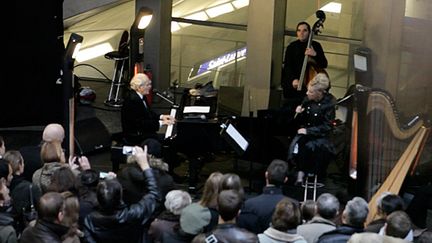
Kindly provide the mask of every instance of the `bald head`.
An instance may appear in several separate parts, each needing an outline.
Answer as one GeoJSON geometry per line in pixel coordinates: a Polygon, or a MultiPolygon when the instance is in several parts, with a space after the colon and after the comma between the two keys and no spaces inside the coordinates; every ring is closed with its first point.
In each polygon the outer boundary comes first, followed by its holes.
{"type": "Polygon", "coordinates": [[[63,128],[60,124],[54,123],[52,123],[48,125],[44,129],[42,137],[43,141],[48,142],[56,141],[63,142],[63,140],[65,136],[65,132],[63,128]]]}

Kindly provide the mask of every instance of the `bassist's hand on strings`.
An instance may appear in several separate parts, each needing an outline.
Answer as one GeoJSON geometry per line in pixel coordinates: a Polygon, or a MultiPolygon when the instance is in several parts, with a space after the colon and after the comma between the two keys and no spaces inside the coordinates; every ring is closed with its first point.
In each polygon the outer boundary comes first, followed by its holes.
{"type": "Polygon", "coordinates": [[[317,54],[313,48],[312,45],[310,48],[306,48],[305,53],[305,55],[312,56],[313,56],[313,57],[317,55],[317,54]]]}
{"type": "Polygon", "coordinates": [[[292,81],[292,85],[294,89],[298,89],[297,88],[299,84],[299,79],[295,79],[292,81]]]}

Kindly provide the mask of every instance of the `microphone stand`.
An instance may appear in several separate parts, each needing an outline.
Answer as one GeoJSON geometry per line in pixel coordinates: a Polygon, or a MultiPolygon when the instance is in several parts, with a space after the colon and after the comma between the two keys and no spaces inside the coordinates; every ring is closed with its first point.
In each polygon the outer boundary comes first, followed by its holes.
{"type": "Polygon", "coordinates": [[[157,91],[153,90],[154,94],[156,94],[156,95],[172,105],[173,107],[178,108],[178,104],[177,106],[174,101],[171,100],[163,95],[158,92],[160,91],[157,91]]]}
{"type": "Polygon", "coordinates": [[[155,93],[155,94],[166,101],[172,105],[174,105],[174,102],[162,95],[158,92],[155,93]]]}

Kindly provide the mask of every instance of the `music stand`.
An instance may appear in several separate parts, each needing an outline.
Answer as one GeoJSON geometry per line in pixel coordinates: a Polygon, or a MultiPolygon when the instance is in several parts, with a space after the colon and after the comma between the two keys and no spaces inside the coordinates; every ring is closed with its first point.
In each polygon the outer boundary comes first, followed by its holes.
{"type": "Polygon", "coordinates": [[[220,133],[221,135],[224,139],[233,149],[237,154],[239,156],[243,155],[244,153],[247,149],[249,145],[249,143],[231,123],[229,120],[227,122],[221,125],[222,129],[220,133]]]}
{"type": "MultiPolygon", "coordinates": [[[[250,144],[249,143],[243,136],[234,126],[229,119],[228,121],[221,125],[222,130],[221,128],[220,134],[223,139],[227,142],[236,153],[237,155],[235,159],[234,169],[237,174],[238,172],[238,158],[242,156],[246,151],[248,148],[250,144]]],[[[252,179],[253,163],[254,162],[250,161],[249,168],[249,189],[252,190],[252,179]]]]}

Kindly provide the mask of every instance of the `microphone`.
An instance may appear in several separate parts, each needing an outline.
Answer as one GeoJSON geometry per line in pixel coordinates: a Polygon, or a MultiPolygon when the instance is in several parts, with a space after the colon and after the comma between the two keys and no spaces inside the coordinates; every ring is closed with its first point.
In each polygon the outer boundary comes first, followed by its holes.
{"type": "Polygon", "coordinates": [[[152,92],[156,94],[159,94],[157,93],[161,94],[160,93],[159,90],[155,89],[152,89],[152,92]]]}
{"type": "Polygon", "coordinates": [[[160,92],[159,90],[155,89],[151,90],[153,91],[153,93],[165,96],[167,98],[172,98],[171,94],[170,94],[166,91],[160,92]]]}
{"type": "MultiPolygon", "coordinates": [[[[307,104],[309,101],[308,99],[304,99],[300,105],[300,106],[303,110],[304,108],[307,104]]],[[[294,116],[294,119],[301,113],[303,112],[298,113],[296,112],[294,116]]]]}
{"type": "Polygon", "coordinates": [[[167,92],[161,93],[156,89],[154,89],[151,91],[159,97],[163,99],[172,105],[176,104],[175,103],[175,102],[169,99],[172,97],[168,97],[170,96],[163,94],[167,92]]]}

